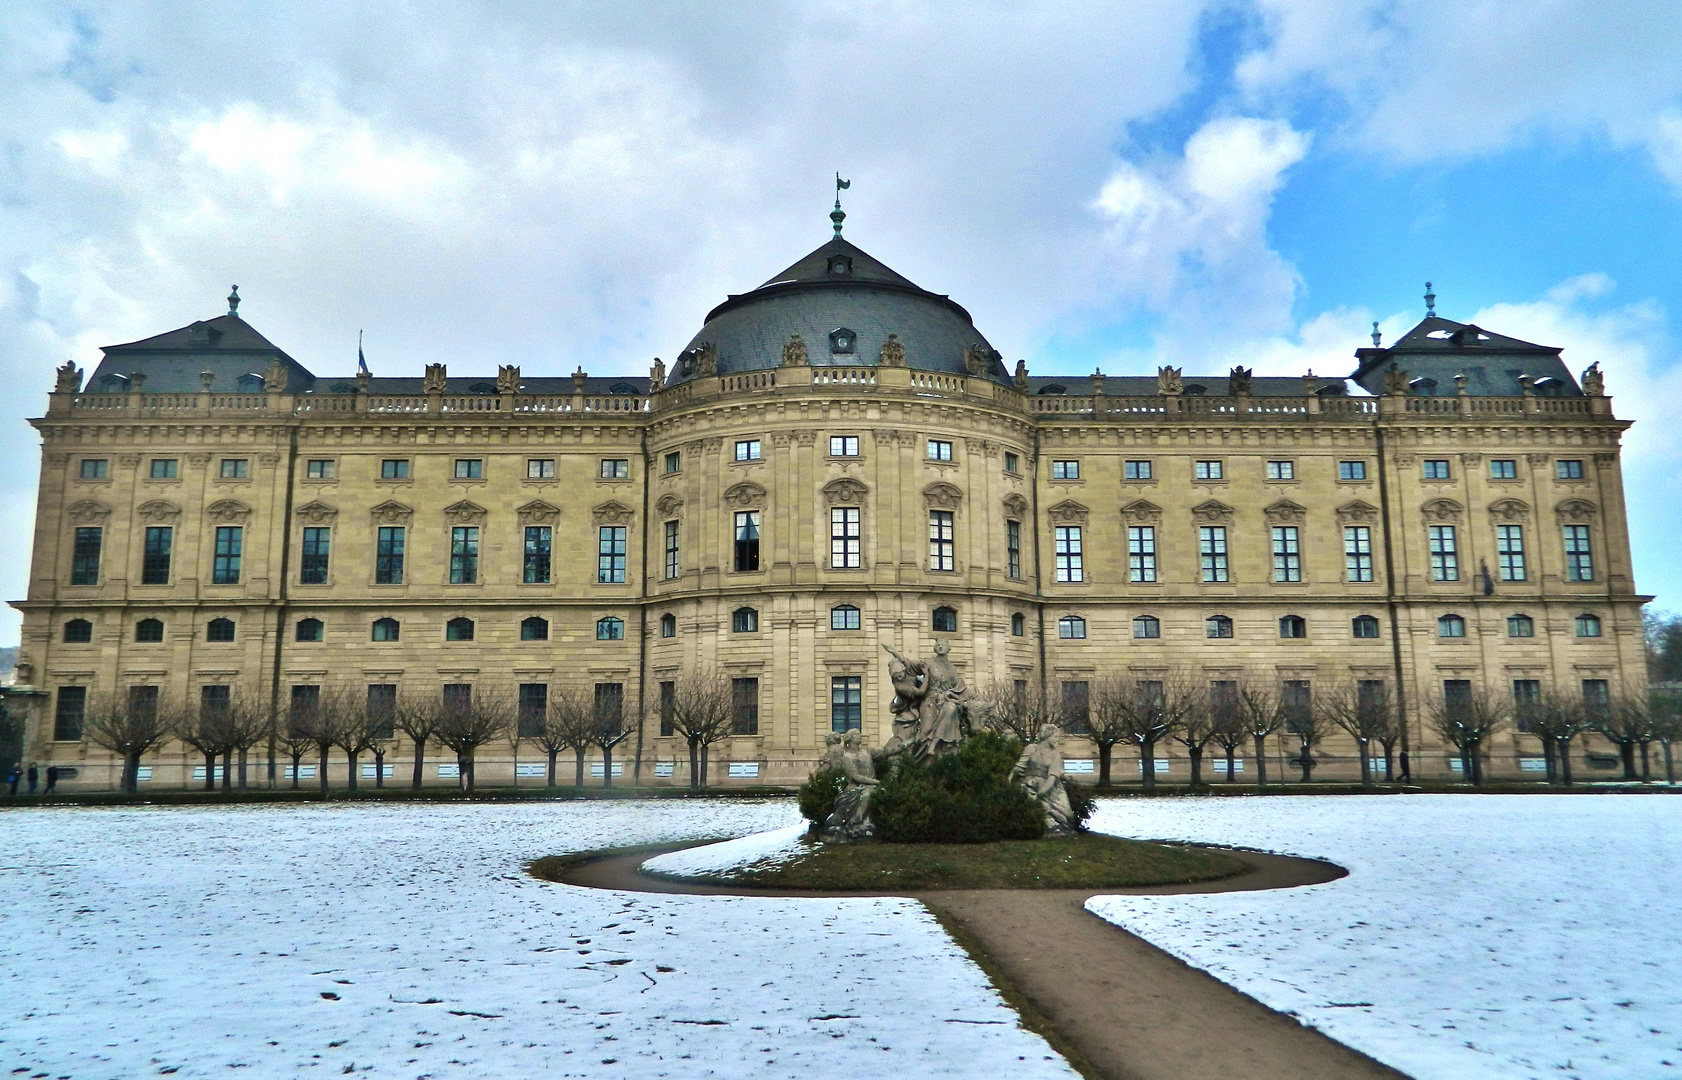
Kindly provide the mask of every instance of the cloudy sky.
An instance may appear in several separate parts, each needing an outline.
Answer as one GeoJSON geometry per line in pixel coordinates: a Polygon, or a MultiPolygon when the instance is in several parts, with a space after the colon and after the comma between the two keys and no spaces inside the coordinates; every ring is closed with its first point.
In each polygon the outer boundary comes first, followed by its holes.
{"type": "MultiPolygon", "coordinates": [[[[753,286],[826,239],[833,172],[849,176],[847,236],[917,282],[965,303],[994,344],[1038,373],[1145,373],[1164,361],[1211,373],[1252,361],[1262,373],[1346,374],[1374,319],[1393,337],[1422,315],[1423,282],[1434,281],[1442,314],[1565,349],[1573,370],[1601,361],[1619,414],[1639,421],[1625,443],[1638,587],[1679,608],[1682,426],[1664,417],[1682,394],[1677,333],[1682,303],[1682,22],[1672,1],[1132,0],[1128,3],[488,3],[12,2],[0,7],[0,321],[1,521],[15,538],[31,525],[39,442],[23,419],[41,413],[56,364],[222,312],[229,283],[240,284],[249,322],[320,375],[352,372],[359,328],[375,373],[417,375],[428,361],[467,373],[515,362],[528,374],[644,372],[653,356],[671,358],[725,293],[753,286]]],[[[4,596],[22,597],[27,577],[21,557],[0,566],[4,596]]],[[[0,618],[0,643],[16,642],[17,617],[0,618]]]]}

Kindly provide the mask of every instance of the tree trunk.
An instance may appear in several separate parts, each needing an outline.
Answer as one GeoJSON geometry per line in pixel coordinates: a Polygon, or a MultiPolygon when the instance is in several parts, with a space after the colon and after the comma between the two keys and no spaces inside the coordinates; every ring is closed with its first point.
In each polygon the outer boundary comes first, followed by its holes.
{"type": "Polygon", "coordinates": [[[689,753],[690,777],[690,785],[692,789],[700,789],[700,779],[698,752],[699,746],[697,740],[691,738],[688,745],[689,753]]]}
{"type": "Polygon", "coordinates": [[[1154,791],[1156,784],[1156,776],[1154,754],[1154,747],[1155,743],[1153,739],[1145,739],[1140,742],[1140,763],[1142,786],[1144,791],[1149,792],[1154,791]]]}
{"type": "Polygon", "coordinates": [[[458,773],[458,790],[468,793],[472,793],[474,786],[473,763],[470,750],[465,752],[458,751],[457,755],[458,773]]]}
{"type": "Polygon", "coordinates": [[[1197,787],[1203,783],[1201,776],[1201,765],[1204,746],[1188,746],[1188,753],[1190,764],[1190,784],[1197,787]]]}
{"type": "Polygon", "coordinates": [[[1622,779],[1629,781],[1634,781],[1638,779],[1635,758],[1635,746],[1633,742],[1625,741],[1619,744],[1624,775],[1622,779]]]}
{"type": "Polygon", "coordinates": [[[291,755],[292,767],[292,774],[291,788],[295,790],[300,787],[299,777],[302,753],[296,753],[291,755]]]}
{"type": "Polygon", "coordinates": [[[223,769],[221,786],[223,791],[232,792],[232,748],[224,751],[222,759],[222,769],[223,769]]]}
{"type": "Polygon", "coordinates": [[[137,793],[138,771],[141,755],[138,751],[125,756],[121,787],[122,793],[131,794],[137,793]]]}
{"type": "Polygon", "coordinates": [[[412,787],[419,790],[423,784],[424,739],[415,739],[415,753],[412,778],[412,787]]]}
{"type": "Polygon", "coordinates": [[[612,772],[612,752],[611,747],[603,746],[602,751],[604,774],[604,788],[611,788],[613,779],[612,772]]]}
{"type": "Polygon", "coordinates": [[[1483,758],[1481,744],[1481,740],[1470,743],[1470,762],[1472,770],[1472,783],[1480,787],[1484,782],[1483,766],[1483,758]]]}
{"type": "Polygon", "coordinates": [[[1662,744],[1667,784],[1674,784],[1675,780],[1674,773],[1671,741],[1667,739],[1662,744]]]}
{"type": "Polygon", "coordinates": [[[205,752],[205,765],[206,769],[205,782],[205,790],[210,791],[215,791],[215,765],[216,755],[212,752],[205,752]]]}
{"type": "Polygon", "coordinates": [[[1302,742],[1300,746],[1298,763],[1302,773],[1302,782],[1306,784],[1311,782],[1314,763],[1311,753],[1311,748],[1307,742],[1302,742]]]}
{"type": "Polygon", "coordinates": [[[1557,782],[1558,778],[1557,757],[1557,746],[1555,738],[1551,735],[1544,734],[1541,738],[1545,761],[1546,781],[1551,784],[1557,782]]]}
{"type": "Polygon", "coordinates": [[[1385,779],[1387,783],[1394,782],[1393,761],[1393,747],[1390,743],[1383,746],[1384,752],[1384,761],[1385,779]]]}
{"type": "Polygon", "coordinates": [[[1565,786],[1573,786],[1572,769],[1570,755],[1570,739],[1559,740],[1560,769],[1561,781],[1565,786]]]}
{"type": "Polygon", "coordinates": [[[1235,762],[1236,745],[1228,745],[1224,747],[1225,751],[1225,757],[1227,768],[1227,777],[1226,782],[1230,784],[1236,783],[1235,762]]]}
{"type": "Polygon", "coordinates": [[[708,785],[708,771],[710,748],[710,744],[703,743],[700,749],[700,777],[701,787],[704,788],[708,785]]]}
{"type": "Polygon", "coordinates": [[[1642,782],[1650,782],[1651,778],[1650,747],[1649,741],[1644,740],[1640,743],[1641,777],[1642,782]]]}
{"type": "Polygon", "coordinates": [[[357,753],[347,751],[347,777],[349,790],[353,792],[358,789],[358,778],[357,753]]]}
{"type": "Polygon", "coordinates": [[[1098,747],[1099,755],[1099,768],[1098,787],[1107,788],[1111,786],[1111,762],[1113,745],[1108,743],[1100,743],[1098,747]]]}
{"type": "Polygon", "coordinates": [[[1463,743],[1459,746],[1461,767],[1462,782],[1472,782],[1473,772],[1469,750],[1469,744],[1463,743]]]}
{"type": "Polygon", "coordinates": [[[586,750],[582,747],[575,747],[576,760],[575,787],[581,789],[584,787],[585,765],[585,756],[586,750]]]}
{"type": "Polygon", "coordinates": [[[1357,748],[1360,755],[1361,784],[1369,788],[1372,784],[1372,773],[1369,741],[1362,739],[1357,739],[1357,748]]]}
{"type": "Polygon", "coordinates": [[[328,792],[329,786],[328,765],[329,751],[328,747],[319,747],[318,775],[319,787],[324,796],[328,792]]]}
{"type": "Polygon", "coordinates": [[[547,786],[552,788],[557,786],[557,765],[558,749],[550,749],[548,753],[547,786]]]}
{"type": "Polygon", "coordinates": [[[1265,737],[1257,734],[1254,738],[1257,772],[1257,784],[1259,788],[1265,788],[1266,784],[1265,746],[1265,737]]]}
{"type": "Polygon", "coordinates": [[[238,789],[242,791],[247,790],[247,770],[248,748],[242,746],[239,750],[238,765],[238,789]]]}
{"type": "Polygon", "coordinates": [[[376,789],[383,789],[384,769],[384,762],[385,752],[383,746],[374,751],[376,770],[375,778],[376,784],[376,789]]]}

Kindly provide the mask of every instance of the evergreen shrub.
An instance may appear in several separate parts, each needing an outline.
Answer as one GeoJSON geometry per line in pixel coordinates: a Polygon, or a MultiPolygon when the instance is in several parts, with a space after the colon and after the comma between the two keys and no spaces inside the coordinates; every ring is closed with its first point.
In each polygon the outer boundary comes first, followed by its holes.
{"type": "Polygon", "coordinates": [[[812,822],[814,828],[821,828],[833,810],[836,799],[844,784],[846,774],[840,769],[833,766],[816,769],[801,786],[798,792],[798,806],[803,817],[812,822]]]}
{"type": "Polygon", "coordinates": [[[964,741],[958,752],[924,763],[902,758],[896,761],[871,797],[871,810],[879,840],[892,843],[980,843],[1001,840],[1038,840],[1044,833],[1043,809],[1010,774],[1022,748],[1015,738],[985,730],[964,741]]]}

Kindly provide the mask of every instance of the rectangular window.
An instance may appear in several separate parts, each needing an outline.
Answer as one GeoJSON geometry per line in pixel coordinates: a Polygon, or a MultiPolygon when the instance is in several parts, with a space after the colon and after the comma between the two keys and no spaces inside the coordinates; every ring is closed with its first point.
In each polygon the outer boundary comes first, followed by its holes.
{"type": "Polygon", "coordinates": [[[837,676],[831,678],[831,709],[832,731],[841,733],[862,730],[862,676],[837,676]]]}
{"type": "Polygon", "coordinates": [[[832,568],[859,568],[861,564],[861,529],[860,510],[856,508],[836,507],[831,509],[832,538],[832,568]]]}
{"type": "Polygon", "coordinates": [[[732,678],[732,735],[751,736],[758,734],[758,708],[759,680],[755,678],[732,678]]]}
{"type": "Polygon", "coordinates": [[[676,682],[672,681],[662,681],[659,685],[659,734],[665,738],[675,735],[676,682]]]}
{"type": "Polygon", "coordinates": [[[178,464],[177,459],[153,459],[150,463],[150,477],[154,479],[175,479],[178,475],[178,464]]]}
{"type": "Polygon", "coordinates": [[[927,459],[933,461],[952,461],[952,443],[949,441],[929,439],[927,443],[927,459]]]}
{"type": "Polygon", "coordinates": [[[326,584],[328,580],[330,529],[325,527],[306,527],[303,531],[300,573],[300,583],[305,584],[326,584]]]}
{"type": "Polygon", "coordinates": [[[1370,527],[1362,526],[1351,526],[1344,529],[1346,564],[1346,581],[1351,582],[1371,582],[1373,578],[1373,568],[1370,527]]]}
{"type": "Polygon", "coordinates": [[[334,466],[335,462],[331,459],[313,459],[307,461],[306,474],[308,479],[317,480],[333,479],[334,474],[334,466]]]}
{"type": "Polygon", "coordinates": [[[1339,481],[1365,481],[1367,477],[1367,466],[1365,461],[1339,461],[1339,481]]]}
{"type": "Polygon", "coordinates": [[[410,462],[406,459],[384,459],[381,464],[381,479],[396,480],[408,479],[410,475],[410,462]]]}
{"type": "Polygon", "coordinates": [[[454,464],[454,479],[483,479],[483,463],[481,459],[455,459],[454,464]]]}
{"type": "Polygon", "coordinates": [[[1514,679],[1512,683],[1512,694],[1514,705],[1514,716],[1519,733],[1532,733],[1534,712],[1541,702],[1541,684],[1539,680],[1527,679],[1514,679]]]}
{"type": "Polygon", "coordinates": [[[1080,464],[1078,460],[1053,460],[1052,465],[1052,480],[1075,480],[1080,478],[1080,464]]]}
{"type": "Polygon", "coordinates": [[[950,511],[931,511],[929,517],[929,545],[930,569],[936,571],[951,571],[955,569],[954,513],[950,511]]]}
{"type": "Polygon", "coordinates": [[[668,580],[677,578],[680,574],[680,521],[666,521],[663,526],[664,552],[663,577],[668,580]]]}
{"type": "Polygon", "coordinates": [[[600,477],[610,479],[627,479],[629,475],[629,459],[601,459],[600,464],[600,477]]]}
{"type": "MultiPolygon", "coordinates": [[[[367,688],[366,713],[371,723],[373,736],[378,739],[392,739],[395,734],[395,723],[397,708],[397,684],[369,684],[367,688]]],[[[371,772],[363,775],[372,776],[371,772]]]]}
{"type": "Polygon", "coordinates": [[[734,567],[737,572],[751,572],[760,570],[760,516],[758,511],[735,512],[734,519],[734,567]]]}
{"type": "Polygon", "coordinates": [[[599,530],[598,555],[598,583],[624,583],[626,579],[627,555],[627,526],[601,526],[599,530]]]}
{"type": "Polygon", "coordinates": [[[129,687],[128,698],[128,708],[133,716],[145,718],[156,718],[161,688],[155,685],[139,685],[129,687]]]}
{"type": "Polygon", "coordinates": [[[663,460],[663,466],[665,474],[678,474],[681,470],[681,452],[677,451],[672,451],[665,454],[663,460]]]}
{"type": "Polygon", "coordinates": [[[1499,571],[1501,581],[1524,582],[1527,578],[1522,531],[1522,525],[1501,525],[1496,527],[1499,571]]]}
{"type": "Polygon", "coordinates": [[[1445,459],[1428,459],[1423,462],[1423,478],[1427,480],[1447,480],[1451,478],[1449,461],[1445,459]]]}
{"type": "Polygon", "coordinates": [[[1294,480],[1294,461],[1268,461],[1266,465],[1267,479],[1275,481],[1284,480],[1294,480]]]}
{"type": "Polygon", "coordinates": [[[442,701],[445,709],[453,713],[464,713],[472,707],[472,685],[463,683],[443,684],[442,691],[442,701]]]}
{"type": "Polygon", "coordinates": [[[220,460],[220,477],[228,479],[243,479],[248,477],[248,461],[244,459],[230,459],[220,460]]]}
{"type": "Polygon", "coordinates": [[[623,722],[624,694],[624,684],[616,682],[594,683],[594,696],[595,716],[605,725],[616,725],[623,722]]]}
{"type": "Polygon", "coordinates": [[[547,711],[548,685],[543,683],[519,684],[517,709],[518,721],[518,735],[523,738],[531,738],[539,736],[543,733],[547,711]]]}
{"type": "Polygon", "coordinates": [[[1085,733],[1088,729],[1090,704],[1089,685],[1087,681],[1063,681],[1061,685],[1061,720],[1066,733],[1077,735],[1085,733]]]}
{"type": "Polygon", "coordinates": [[[1575,582],[1593,582],[1594,576],[1589,526],[1573,525],[1564,527],[1564,540],[1566,560],[1567,580],[1575,582]]]}
{"type": "Polygon", "coordinates": [[[74,532],[71,577],[71,585],[97,585],[99,581],[99,567],[102,544],[102,527],[77,527],[74,532]]]}
{"type": "Polygon", "coordinates": [[[142,585],[169,585],[171,566],[172,528],[164,526],[148,526],[145,531],[142,570],[142,585]]]}
{"type": "Polygon", "coordinates": [[[376,570],[376,584],[401,584],[403,580],[405,533],[404,527],[379,527],[377,535],[376,570]]]}
{"type": "Polygon", "coordinates": [[[1492,459],[1490,463],[1490,478],[1497,480],[1509,480],[1516,479],[1516,459],[1492,459]]]}
{"type": "Polygon", "coordinates": [[[1299,534],[1298,527],[1272,527],[1272,548],[1274,567],[1274,581],[1279,582],[1301,582],[1301,570],[1299,534]]]}
{"type": "Polygon", "coordinates": [[[554,459],[528,459],[527,464],[527,479],[553,479],[556,475],[556,463],[554,459]]]}
{"type": "Polygon", "coordinates": [[[479,529],[475,527],[453,527],[451,531],[451,543],[450,584],[469,584],[477,582],[477,575],[479,551],[479,529]]]}
{"type": "Polygon", "coordinates": [[[552,528],[548,526],[527,526],[524,531],[523,582],[530,584],[550,584],[552,569],[552,528]]]}
{"type": "Polygon", "coordinates": [[[75,742],[81,740],[87,700],[87,686],[63,686],[58,689],[54,722],[54,742],[75,742]]]}
{"type": "Polygon", "coordinates": [[[1152,480],[1152,462],[1148,460],[1130,460],[1125,462],[1124,469],[1125,480],[1152,480]]]}
{"type": "Polygon", "coordinates": [[[1582,698],[1585,704],[1598,713],[1609,705],[1609,682],[1604,679],[1582,679],[1581,684],[1582,698]]]}
{"type": "Polygon", "coordinates": [[[1157,581],[1157,556],[1153,526],[1128,526],[1129,580],[1135,583],[1148,583],[1157,581]]]}
{"type": "Polygon", "coordinates": [[[108,459],[83,459],[80,463],[80,470],[79,474],[81,479],[102,479],[108,476],[108,459]]]}
{"type": "Polygon", "coordinates": [[[1429,526],[1428,531],[1429,549],[1432,581],[1457,581],[1459,577],[1455,530],[1455,526],[1429,526]]]}
{"type": "Polygon", "coordinates": [[[1080,582],[1084,580],[1081,528],[1077,526],[1055,526],[1054,531],[1055,580],[1059,582],[1080,582]]]}
{"type": "Polygon", "coordinates": [[[1199,527],[1201,574],[1203,582],[1228,582],[1227,528],[1218,526],[1199,527]]]}
{"type": "Polygon", "coordinates": [[[1007,559],[1007,576],[1012,579],[1021,579],[1021,526],[1019,521],[1006,521],[1007,559]]]}
{"type": "Polygon", "coordinates": [[[1583,464],[1582,460],[1557,460],[1556,465],[1556,478],[1564,480],[1582,479],[1584,475],[1583,464]]]}
{"type": "MultiPolygon", "coordinates": [[[[214,684],[201,686],[200,717],[215,717],[226,714],[232,705],[231,687],[227,685],[214,684]]],[[[304,699],[311,711],[319,699],[319,686],[294,687],[292,693],[294,704],[298,702],[301,690],[305,692],[304,699]]]]}
{"type": "Polygon", "coordinates": [[[1009,473],[1018,473],[1020,470],[1020,461],[1019,457],[1016,453],[1007,451],[1003,454],[1004,462],[1004,470],[1009,473]]]}
{"type": "Polygon", "coordinates": [[[1219,480],[1223,478],[1223,463],[1218,460],[1195,461],[1194,474],[1196,480],[1219,480]]]}
{"type": "Polygon", "coordinates": [[[1299,735],[1308,730],[1311,719],[1312,702],[1310,682],[1305,680],[1287,680],[1283,682],[1281,704],[1287,733],[1299,735]]]}
{"type": "Polygon", "coordinates": [[[243,533],[242,527],[232,526],[218,526],[215,533],[212,584],[237,584],[240,580],[243,533]]]}
{"type": "Polygon", "coordinates": [[[748,461],[756,461],[761,459],[761,440],[743,440],[735,442],[735,460],[739,462],[748,461]]]}
{"type": "Polygon", "coordinates": [[[830,455],[837,457],[856,457],[860,455],[860,441],[858,436],[830,436],[830,455]]]}

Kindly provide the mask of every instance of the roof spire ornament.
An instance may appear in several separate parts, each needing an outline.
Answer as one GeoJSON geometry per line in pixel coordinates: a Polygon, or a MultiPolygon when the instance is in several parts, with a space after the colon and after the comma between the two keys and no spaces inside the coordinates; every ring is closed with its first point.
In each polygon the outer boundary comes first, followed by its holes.
{"type": "Polygon", "coordinates": [[[231,288],[231,292],[227,299],[229,306],[229,314],[238,318],[238,309],[241,299],[238,293],[238,286],[234,284],[231,288]]]}
{"type": "Polygon", "coordinates": [[[1372,322],[1372,332],[1371,337],[1374,348],[1381,347],[1381,342],[1382,336],[1380,331],[1378,321],[1372,322]]]}
{"type": "Polygon", "coordinates": [[[1427,317],[1436,317],[1435,306],[1436,296],[1433,290],[1432,283],[1428,281],[1426,284],[1426,291],[1424,298],[1427,308],[1427,317]]]}
{"type": "Polygon", "coordinates": [[[833,210],[829,216],[833,223],[834,234],[837,239],[841,236],[845,214],[840,205],[839,196],[841,191],[850,188],[850,180],[843,180],[837,171],[836,176],[836,197],[833,210]]]}

